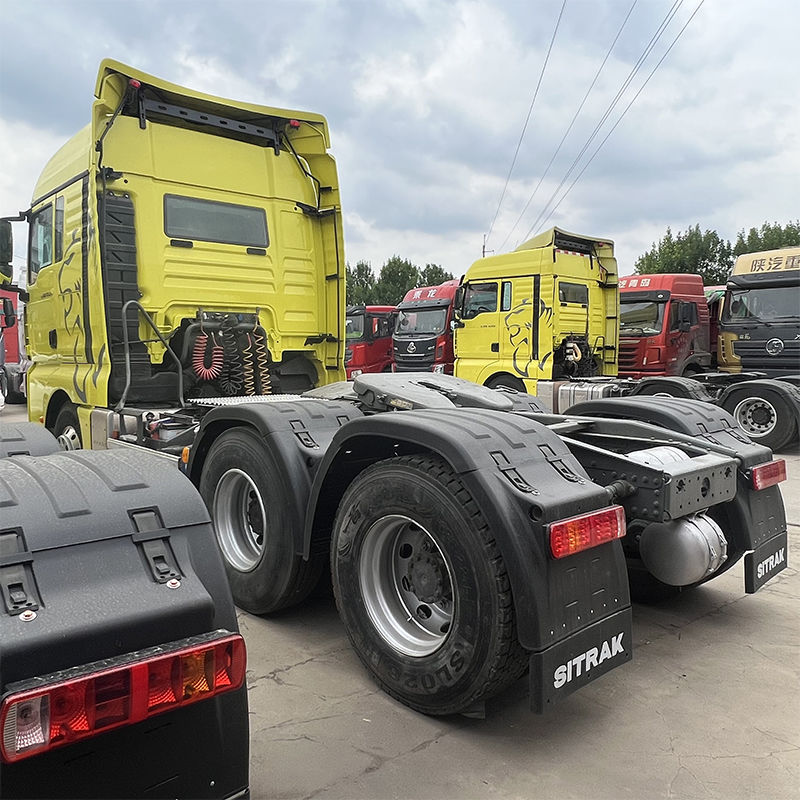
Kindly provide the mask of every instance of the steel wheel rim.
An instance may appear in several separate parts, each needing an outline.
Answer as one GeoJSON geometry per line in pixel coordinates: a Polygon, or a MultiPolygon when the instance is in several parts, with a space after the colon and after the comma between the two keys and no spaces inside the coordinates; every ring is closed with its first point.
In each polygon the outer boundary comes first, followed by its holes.
{"type": "Polygon", "coordinates": [[[80,437],[75,427],[71,425],[66,425],[57,437],[57,441],[61,449],[65,451],[71,451],[83,449],[82,448],[80,437]]]}
{"type": "Polygon", "coordinates": [[[456,610],[456,599],[451,567],[433,535],[415,521],[403,515],[387,515],[376,521],[367,531],[359,555],[358,572],[362,594],[369,617],[383,640],[402,655],[421,658],[430,655],[440,648],[448,637],[456,610]]]}
{"type": "Polygon", "coordinates": [[[740,427],[752,438],[758,438],[766,436],[773,432],[777,425],[778,417],[776,409],[767,399],[751,397],[739,402],[735,408],[733,415],[740,427]]]}
{"type": "Polygon", "coordinates": [[[218,542],[227,562],[241,573],[252,570],[261,559],[264,548],[266,513],[260,491],[250,476],[240,469],[230,469],[221,478],[216,487],[213,500],[213,518],[218,542]]]}

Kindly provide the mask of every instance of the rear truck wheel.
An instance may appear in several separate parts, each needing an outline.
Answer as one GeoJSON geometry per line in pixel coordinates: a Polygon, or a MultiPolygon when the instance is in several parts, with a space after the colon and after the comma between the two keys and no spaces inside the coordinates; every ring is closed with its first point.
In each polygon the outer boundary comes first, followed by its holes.
{"type": "Polygon", "coordinates": [[[62,407],[57,414],[55,422],[51,431],[55,435],[61,450],[70,451],[82,449],[82,444],[81,431],[76,408],[74,404],[67,402],[62,407]]]}
{"type": "Polygon", "coordinates": [[[660,377],[642,379],[635,387],[631,394],[633,396],[641,395],[650,396],[666,396],[697,400],[708,402],[712,400],[711,396],[702,384],[688,377],[660,377]]]}
{"type": "Polygon", "coordinates": [[[504,562],[487,523],[465,486],[444,460],[433,456],[411,456],[388,459],[369,467],[351,484],[341,501],[334,524],[331,559],[334,590],[339,611],[352,644],[361,660],[386,692],[414,710],[435,715],[466,713],[519,678],[528,666],[528,656],[517,640],[515,608],[504,562]]]}
{"type": "Polygon", "coordinates": [[[526,393],[526,389],[524,383],[519,379],[510,375],[500,375],[492,378],[485,384],[487,388],[494,389],[503,388],[507,388],[515,390],[521,393],[526,393]]]}
{"type": "Polygon", "coordinates": [[[722,407],[732,415],[737,423],[752,440],[773,450],[780,450],[793,440],[797,432],[797,421],[787,402],[775,393],[763,389],[757,394],[745,387],[741,390],[733,392],[723,400],[722,407]]]}
{"type": "Polygon", "coordinates": [[[267,614],[300,603],[315,588],[325,562],[325,556],[316,556],[307,561],[295,552],[292,516],[289,507],[290,489],[284,485],[284,478],[268,448],[254,431],[236,428],[220,435],[210,448],[201,476],[199,489],[213,520],[234,600],[239,607],[253,614],[267,614]]]}

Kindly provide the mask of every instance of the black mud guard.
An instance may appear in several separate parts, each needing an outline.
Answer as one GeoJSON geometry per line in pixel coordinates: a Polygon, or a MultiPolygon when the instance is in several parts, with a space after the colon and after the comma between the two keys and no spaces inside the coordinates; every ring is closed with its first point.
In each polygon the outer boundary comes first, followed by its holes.
{"type": "Polygon", "coordinates": [[[275,459],[285,482],[278,489],[288,501],[292,518],[292,528],[296,553],[304,553],[303,535],[306,509],[314,475],[335,433],[346,423],[361,416],[363,412],[352,402],[304,398],[285,401],[270,401],[234,404],[213,409],[204,417],[191,451],[187,473],[195,485],[199,487],[204,463],[212,444],[222,433],[233,428],[250,428],[263,440],[275,459]]]}
{"type": "Polygon", "coordinates": [[[517,616],[519,641],[527,650],[537,651],[630,607],[625,560],[619,540],[557,561],[550,554],[546,527],[552,522],[610,505],[605,489],[593,483],[561,439],[545,426],[529,418],[513,414],[480,409],[438,410],[433,409],[373,415],[350,421],[334,437],[314,480],[306,523],[306,548],[328,542],[339,500],[356,475],[374,462],[402,455],[425,453],[440,455],[458,475],[482,511],[499,546],[509,574],[517,616]]]}
{"type": "Polygon", "coordinates": [[[576,404],[569,411],[569,415],[610,417],[637,420],[696,437],[700,446],[706,442],[724,447],[741,462],[737,472],[737,493],[734,499],[713,509],[712,516],[725,518],[718,520],[740,551],[751,550],[786,529],[785,511],[779,487],[773,486],[757,491],[752,488],[750,474],[751,467],[773,460],[770,448],[752,442],[738,427],[732,417],[723,409],[708,403],[673,397],[646,396],[590,400],[576,404]]]}
{"type": "Polygon", "coordinates": [[[51,432],[41,425],[36,423],[18,423],[0,422],[0,458],[18,455],[40,456],[53,454],[59,451],[59,445],[51,432]]]}
{"type": "MultiPolygon", "coordinates": [[[[712,397],[701,383],[689,378],[673,376],[664,376],[660,377],[646,378],[640,380],[631,392],[631,396],[642,395],[650,396],[662,393],[673,397],[698,400],[708,402],[712,402],[712,397]]],[[[573,413],[570,407],[569,413],[573,413]]]]}

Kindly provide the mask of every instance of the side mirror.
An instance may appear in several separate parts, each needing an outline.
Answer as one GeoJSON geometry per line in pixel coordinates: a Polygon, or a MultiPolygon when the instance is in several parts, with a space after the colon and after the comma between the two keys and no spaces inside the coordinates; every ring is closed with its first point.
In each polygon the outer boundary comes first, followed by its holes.
{"type": "Polygon", "coordinates": [[[12,265],[13,257],[13,234],[11,222],[7,220],[0,220],[0,281],[3,283],[10,282],[13,278],[13,269],[12,265]]]}
{"type": "Polygon", "coordinates": [[[0,327],[4,328],[12,328],[16,323],[17,318],[15,310],[11,298],[5,297],[2,302],[2,319],[0,319],[0,327]]]}
{"type": "Polygon", "coordinates": [[[689,322],[683,321],[679,323],[679,328],[678,328],[680,332],[689,332],[691,329],[691,323],[689,322]]]}

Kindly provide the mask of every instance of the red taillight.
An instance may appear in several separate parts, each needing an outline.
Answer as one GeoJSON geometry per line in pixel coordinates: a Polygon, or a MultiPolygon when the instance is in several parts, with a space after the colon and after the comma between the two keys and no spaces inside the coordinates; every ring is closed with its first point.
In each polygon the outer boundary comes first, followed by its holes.
{"type": "Polygon", "coordinates": [[[158,653],[150,656],[143,652],[141,658],[115,667],[105,667],[68,680],[38,678],[36,688],[15,692],[4,698],[0,712],[0,749],[3,763],[12,763],[62,745],[73,743],[105,731],[138,722],[157,714],[238,689],[244,682],[246,663],[245,641],[237,634],[176,648],[166,654],[161,647],[158,653]]]}
{"type": "Polygon", "coordinates": [[[562,558],[625,536],[626,531],[624,509],[617,505],[608,508],[558,521],[549,525],[549,534],[551,553],[557,559],[562,558]]]}
{"type": "Polygon", "coordinates": [[[786,480],[787,476],[786,464],[783,459],[777,459],[770,462],[753,467],[751,471],[751,482],[754,489],[759,490],[775,485],[786,480]]]}

